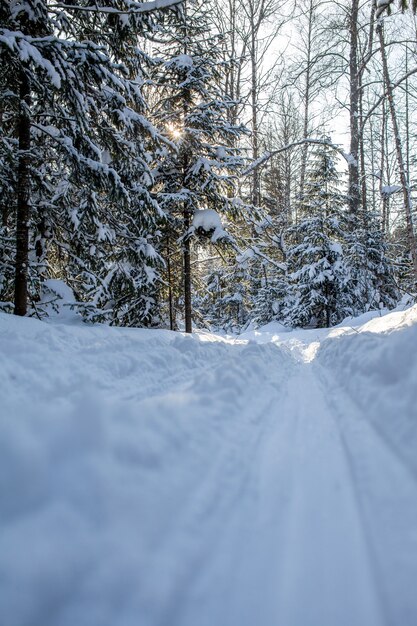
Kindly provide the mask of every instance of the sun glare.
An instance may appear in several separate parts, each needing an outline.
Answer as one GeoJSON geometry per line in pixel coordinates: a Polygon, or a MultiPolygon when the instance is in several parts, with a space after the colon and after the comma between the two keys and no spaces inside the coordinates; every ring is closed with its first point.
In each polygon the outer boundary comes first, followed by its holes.
{"type": "Polygon", "coordinates": [[[168,130],[173,139],[176,140],[180,138],[182,134],[181,129],[173,125],[169,125],[171,126],[168,126],[168,130]]]}

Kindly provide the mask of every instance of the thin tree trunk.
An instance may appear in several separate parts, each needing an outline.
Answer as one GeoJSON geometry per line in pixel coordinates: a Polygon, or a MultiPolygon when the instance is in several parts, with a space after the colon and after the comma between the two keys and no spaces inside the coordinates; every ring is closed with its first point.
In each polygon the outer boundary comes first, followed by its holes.
{"type": "MultiPolygon", "coordinates": [[[[407,180],[410,181],[410,137],[409,114],[409,80],[408,75],[407,77],[405,83],[405,118],[406,154],[406,170],[407,180]]],[[[408,45],[406,48],[406,63],[405,67],[406,75],[408,74],[408,45]]]]}
{"type": "MultiPolygon", "coordinates": [[[[184,210],[184,230],[185,238],[183,242],[183,268],[184,290],[184,307],[185,329],[185,333],[192,333],[192,296],[191,273],[191,245],[190,238],[188,233],[190,228],[192,215],[188,206],[185,203],[184,210]]],[[[187,3],[184,2],[183,14],[184,24],[184,54],[188,54],[188,46],[187,3]]],[[[188,166],[188,159],[187,148],[183,155],[182,169],[183,181],[183,187],[186,187],[186,178],[188,166]]],[[[188,108],[186,99],[183,104],[183,111],[184,121],[187,118],[188,108]]]]}
{"type": "MultiPolygon", "coordinates": [[[[258,103],[257,74],[258,72],[256,56],[256,36],[254,24],[252,22],[251,27],[251,98],[252,120],[252,157],[255,162],[259,156],[259,139],[258,116],[258,103]]],[[[253,205],[258,206],[260,205],[260,172],[259,168],[254,168],[253,173],[253,178],[252,182],[253,186],[252,195],[252,201],[253,205]]]]}
{"type": "MultiPolygon", "coordinates": [[[[187,235],[183,243],[184,283],[184,303],[185,325],[185,333],[192,333],[192,305],[191,292],[192,294],[191,285],[191,250],[190,239],[187,235]]],[[[184,220],[185,232],[188,232],[190,225],[190,219],[187,211],[184,216],[184,220]]]]}
{"type": "MultiPolygon", "coordinates": [[[[307,139],[308,135],[308,131],[310,110],[311,70],[312,40],[314,5],[313,0],[310,0],[307,40],[307,61],[305,81],[305,91],[303,100],[304,102],[303,139],[307,139]]],[[[300,201],[303,202],[307,159],[308,149],[308,145],[307,143],[302,146],[300,176],[300,201]]]]}
{"type": "Polygon", "coordinates": [[[395,106],[386,53],[382,21],[377,25],[377,32],[379,37],[381,56],[385,86],[390,112],[396,150],[397,162],[403,194],[404,207],[406,219],[407,233],[408,242],[412,261],[415,285],[417,286],[417,247],[413,224],[411,191],[406,174],[406,165],[404,161],[402,145],[399,130],[395,106]]]}
{"type": "MultiPolygon", "coordinates": [[[[382,199],[382,231],[385,236],[388,232],[388,220],[389,204],[388,195],[383,193],[384,181],[384,175],[386,156],[387,119],[385,101],[382,104],[382,117],[381,140],[381,154],[380,175],[379,179],[380,185],[380,191],[382,199]]],[[[387,166],[387,182],[389,185],[389,171],[387,166]]]]}
{"type": "Polygon", "coordinates": [[[349,69],[350,91],[350,151],[349,172],[349,206],[351,214],[357,214],[359,210],[360,204],[359,163],[358,164],[359,141],[359,79],[358,56],[358,22],[359,0],[352,0],[352,5],[350,15],[350,46],[349,69]]]}
{"type": "MultiPolygon", "coordinates": [[[[7,201],[6,194],[2,194],[4,195],[0,197],[1,217],[1,221],[2,227],[6,228],[8,227],[9,213],[9,202],[7,201]]],[[[4,110],[0,109],[0,127],[2,127],[4,122],[3,119],[3,111],[4,110]]]]}
{"type": "Polygon", "coordinates": [[[23,68],[20,73],[20,108],[18,122],[18,135],[19,149],[17,179],[17,207],[15,288],[14,313],[20,316],[25,316],[27,312],[28,280],[28,260],[30,205],[30,161],[29,152],[31,147],[30,126],[30,81],[23,68]]]}
{"type": "Polygon", "coordinates": [[[374,127],[373,123],[371,121],[370,130],[370,142],[371,164],[371,169],[373,174],[371,179],[372,183],[372,213],[375,214],[376,212],[376,188],[375,173],[377,169],[375,161],[375,150],[374,146],[375,142],[374,137],[375,136],[374,127]]]}
{"type": "Polygon", "coordinates": [[[169,239],[168,237],[167,244],[167,265],[168,287],[169,313],[170,323],[170,330],[175,330],[174,315],[173,295],[172,284],[171,264],[170,255],[170,250],[169,239]]]}
{"type": "Polygon", "coordinates": [[[364,227],[366,228],[368,220],[367,217],[368,210],[367,203],[367,191],[365,171],[365,157],[364,138],[362,122],[363,118],[363,92],[361,83],[361,79],[359,82],[360,93],[359,104],[360,126],[362,130],[359,137],[360,170],[361,197],[361,201],[364,227]]]}

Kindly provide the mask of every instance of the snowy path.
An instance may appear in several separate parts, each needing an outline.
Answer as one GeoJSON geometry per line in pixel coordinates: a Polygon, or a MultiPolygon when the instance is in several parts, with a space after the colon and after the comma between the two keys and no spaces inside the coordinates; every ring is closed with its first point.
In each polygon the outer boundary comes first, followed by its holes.
{"type": "MultiPolygon", "coordinates": [[[[233,468],[227,455],[216,459],[209,471],[207,483],[197,480],[194,489],[201,507],[183,510],[177,528],[171,527],[163,549],[178,549],[175,531],[182,533],[185,529],[199,540],[184,566],[184,574],[171,591],[171,597],[148,623],[194,625],[198,614],[198,626],[216,624],[250,626],[254,624],[304,626],[339,625],[375,626],[388,624],[417,624],[417,604],[409,588],[417,578],[417,485],[406,466],[395,457],[333,381],[323,385],[324,374],[318,365],[307,363],[294,366],[288,381],[269,400],[268,404],[255,411],[252,402],[248,402],[242,416],[245,422],[263,423],[254,438],[245,442],[246,450],[240,453],[239,468],[233,468]],[[228,474],[232,485],[224,483],[228,474]]],[[[262,385],[257,392],[262,396],[262,385]]]]}
{"type": "Polygon", "coordinates": [[[401,332],[388,336],[343,332],[340,340],[301,332],[270,338],[265,332],[258,341],[226,340],[209,335],[187,337],[161,332],[46,325],[0,316],[4,354],[2,383],[3,411],[0,427],[0,623],[9,626],[324,626],[417,626],[417,466],[409,449],[416,445],[414,371],[405,355],[409,375],[387,376],[387,369],[370,363],[389,362],[382,350],[393,351],[394,342],[412,345],[417,325],[408,320],[401,332]],[[366,387],[354,373],[359,364],[369,370],[366,387]],[[377,403],[383,397],[387,415],[377,403]],[[403,409],[397,417],[391,406],[403,409]]]}

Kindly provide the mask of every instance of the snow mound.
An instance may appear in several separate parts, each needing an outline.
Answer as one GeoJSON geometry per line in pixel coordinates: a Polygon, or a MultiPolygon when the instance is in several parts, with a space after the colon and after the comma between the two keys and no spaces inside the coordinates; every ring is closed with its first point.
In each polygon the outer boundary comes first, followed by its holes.
{"type": "Polygon", "coordinates": [[[326,367],[367,415],[378,431],[397,451],[417,474],[417,384],[417,361],[415,347],[417,343],[417,304],[407,310],[373,318],[355,329],[346,329],[339,334],[334,330],[322,344],[317,354],[317,361],[326,367]]]}

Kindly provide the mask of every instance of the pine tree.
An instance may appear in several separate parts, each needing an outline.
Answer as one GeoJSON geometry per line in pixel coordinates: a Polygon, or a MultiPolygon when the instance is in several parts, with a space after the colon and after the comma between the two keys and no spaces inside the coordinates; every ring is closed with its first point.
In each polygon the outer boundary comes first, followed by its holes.
{"type": "Polygon", "coordinates": [[[138,36],[154,29],[153,19],[144,6],[131,4],[131,13],[119,12],[116,0],[109,0],[103,10],[88,10],[76,5],[54,7],[46,0],[8,0],[2,4],[0,29],[2,129],[0,152],[0,183],[10,197],[7,218],[4,208],[1,246],[8,253],[0,269],[2,277],[2,300],[11,298],[10,264],[15,265],[15,312],[23,316],[27,310],[27,299],[37,299],[39,284],[47,274],[65,277],[82,299],[93,299],[97,307],[106,307],[110,320],[121,323],[139,323],[150,318],[150,293],[155,277],[154,266],[158,256],[152,244],[159,209],[151,195],[153,146],[162,141],[144,115],[146,106],[143,90],[149,60],[138,47],[138,36]],[[15,240],[15,254],[10,251],[10,239],[15,240]]]}
{"type": "Polygon", "coordinates": [[[360,219],[361,227],[355,222],[355,229],[350,218],[350,227],[346,242],[346,261],[349,267],[350,277],[350,290],[352,294],[352,315],[357,315],[366,311],[383,307],[388,308],[393,308],[400,297],[395,282],[393,269],[389,258],[388,247],[377,216],[369,213],[365,219],[360,219]]]}
{"type": "Polygon", "coordinates": [[[168,33],[161,54],[169,59],[161,64],[156,77],[159,101],[155,111],[156,122],[161,130],[167,131],[173,144],[173,148],[162,153],[154,173],[157,184],[159,202],[165,213],[167,222],[165,228],[169,230],[172,248],[179,241],[182,249],[183,265],[183,289],[185,328],[188,333],[192,330],[192,315],[191,238],[198,238],[200,246],[204,240],[218,245],[231,239],[223,228],[220,216],[233,213],[235,206],[233,195],[233,181],[242,163],[241,157],[236,153],[235,140],[245,130],[228,122],[228,113],[235,103],[223,93],[221,77],[222,63],[220,41],[221,35],[213,34],[212,15],[210,4],[189,0],[184,7],[181,21],[168,33]]]}
{"type": "Polygon", "coordinates": [[[311,166],[307,173],[300,223],[289,230],[295,242],[288,251],[288,273],[290,293],[290,301],[286,313],[287,322],[295,326],[329,326],[341,320],[349,310],[350,303],[349,284],[349,271],[346,265],[344,255],[344,244],[347,226],[344,211],[344,199],[339,189],[339,176],[335,164],[335,153],[329,148],[323,147],[313,153],[311,166]]]}

